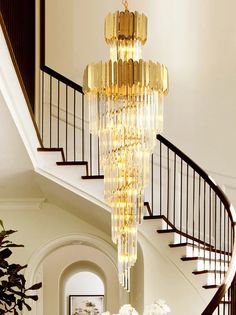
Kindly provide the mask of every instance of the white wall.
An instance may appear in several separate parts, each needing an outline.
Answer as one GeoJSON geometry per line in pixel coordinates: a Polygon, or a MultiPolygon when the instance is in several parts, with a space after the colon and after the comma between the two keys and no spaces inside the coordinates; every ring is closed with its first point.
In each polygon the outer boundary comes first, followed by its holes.
{"type": "Polygon", "coordinates": [[[104,284],[100,277],[98,277],[95,273],[86,271],[81,271],[76,273],[67,280],[65,290],[65,297],[68,298],[70,294],[71,295],[104,295],[104,284]]]}
{"type": "Polygon", "coordinates": [[[144,305],[148,305],[159,299],[164,299],[171,309],[171,314],[175,315],[190,314],[188,310],[191,310],[191,315],[199,315],[204,309],[205,304],[196,289],[192,285],[184,276],[170,261],[154,248],[143,236],[139,235],[139,241],[143,251],[144,263],[144,305]]]}
{"type": "MultiPolygon", "coordinates": [[[[12,261],[22,264],[29,264],[26,274],[27,280],[37,282],[42,280],[43,284],[46,280],[45,276],[39,267],[37,272],[34,268],[38,263],[40,267],[40,261],[33,259],[45,248],[47,248],[48,244],[53,241],[71,235],[82,235],[80,234],[92,235],[96,238],[103,240],[109,244],[110,240],[110,237],[101,231],[91,225],[90,225],[64,210],[46,202],[42,199],[30,199],[26,200],[17,199],[13,200],[0,200],[0,217],[3,221],[6,229],[13,229],[19,231],[15,234],[10,239],[18,244],[24,244],[25,248],[17,248],[13,250],[12,261]],[[30,270],[34,273],[35,274],[31,274],[30,270]]],[[[45,305],[42,298],[44,293],[44,288],[39,291],[40,301],[32,304],[35,312],[36,307],[38,312],[33,314],[42,314],[42,310],[45,305]]]]}
{"type": "MultiPolygon", "coordinates": [[[[65,289],[63,290],[64,300],[64,306],[65,304],[64,313],[65,315],[69,313],[68,312],[70,300],[69,300],[71,295],[89,296],[93,295],[97,295],[104,296],[105,292],[104,288],[104,284],[101,278],[94,273],[89,271],[80,271],[75,273],[67,279],[65,286],[65,289]]],[[[85,300],[88,297],[84,297],[85,300]]]]}
{"type": "Polygon", "coordinates": [[[4,223],[6,229],[15,229],[19,232],[12,236],[14,241],[25,245],[25,248],[15,249],[15,258],[22,264],[27,263],[36,252],[51,241],[66,235],[81,233],[85,233],[97,236],[105,240],[109,243],[110,242],[110,237],[98,229],[74,216],[66,211],[52,204],[45,202],[39,202],[33,199],[34,200],[25,200],[21,201],[19,200],[4,202],[0,202],[0,216],[4,223]]]}

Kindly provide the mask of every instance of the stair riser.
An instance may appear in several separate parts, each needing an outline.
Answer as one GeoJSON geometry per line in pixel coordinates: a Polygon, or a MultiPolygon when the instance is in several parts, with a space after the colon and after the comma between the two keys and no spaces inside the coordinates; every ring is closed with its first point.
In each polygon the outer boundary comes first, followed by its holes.
{"type": "Polygon", "coordinates": [[[216,274],[216,276],[213,272],[213,274],[206,274],[194,275],[200,280],[202,284],[209,285],[219,285],[223,282],[224,278],[224,274],[216,274]]]}
{"type": "Polygon", "coordinates": [[[231,261],[231,256],[222,254],[223,253],[217,253],[213,251],[211,251],[195,248],[187,247],[185,252],[185,256],[188,257],[200,257],[215,260],[213,259],[221,260],[226,262],[226,264],[231,261]]]}

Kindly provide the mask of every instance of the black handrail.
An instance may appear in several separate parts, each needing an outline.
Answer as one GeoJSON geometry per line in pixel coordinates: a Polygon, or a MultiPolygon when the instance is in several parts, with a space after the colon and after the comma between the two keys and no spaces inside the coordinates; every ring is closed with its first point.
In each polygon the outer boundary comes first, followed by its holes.
{"type": "Polygon", "coordinates": [[[82,86],[81,86],[73,81],[62,75],[56,71],[47,66],[43,65],[45,66],[41,66],[41,70],[49,75],[53,77],[59,81],[63,83],[67,86],[68,86],[82,94],[84,95],[82,86]]]}
{"type": "MultiPolygon", "coordinates": [[[[215,183],[204,170],[174,145],[162,136],[157,134],[157,139],[160,143],[160,154],[155,165],[155,158],[152,157],[151,166],[153,172],[153,168],[158,167],[161,169],[157,172],[159,175],[160,191],[158,205],[161,207],[158,213],[154,213],[153,204],[153,175],[152,176],[151,190],[152,210],[149,205],[149,215],[155,217],[155,215],[164,216],[171,230],[179,221],[180,227],[174,230],[180,234],[180,243],[182,237],[191,241],[193,245],[204,244],[209,247],[207,249],[201,248],[204,253],[204,265],[215,266],[220,263],[220,280],[223,275],[225,279],[222,281],[215,295],[202,313],[202,315],[211,315],[217,308],[218,314],[221,314],[220,303],[223,303],[223,311],[225,315],[226,304],[232,311],[227,314],[236,315],[236,309],[234,310],[236,297],[235,292],[236,280],[231,275],[235,275],[236,269],[236,242],[235,244],[236,230],[235,213],[232,214],[232,206],[222,190],[215,183]],[[169,212],[170,199],[170,163],[172,163],[172,171],[173,197],[174,210],[172,216],[169,212]],[[176,214],[176,189],[177,185],[179,189],[179,213],[176,214]],[[192,225],[189,224],[190,217],[189,202],[190,196],[192,199],[192,205],[193,209],[192,216],[192,225]],[[167,164],[163,169],[163,152],[166,146],[167,164]],[[176,181],[177,158],[179,161],[179,177],[179,187],[176,181]],[[230,302],[221,302],[226,295],[231,298],[230,302]],[[198,235],[194,236],[194,231],[197,226],[198,231],[198,235]],[[163,180],[163,172],[166,171],[166,178],[163,180]],[[190,180],[192,184],[191,189],[191,195],[189,195],[190,185],[190,180]],[[193,235],[189,234],[189,227],[191,227],[193,235]],[[198,214],[194,212],[197,203],[198,214]],[[170,160],[170,152],[172,152],[173,160],[170,160]],[[192,178],[188,175],[192,169],[192,178]],[[166,184],[166,190],[163,194],[163,188],[166,184]],[[212,241],[212,233],[214,236],[214,241],[212,241]],[[182,191],[185,184],[185,192],[182,191]],[[228,273],[224,274],[228,267],[228,273]],[[217,254],[220,259],[218,263],[217,254]],[[166,206],[166,211],[162,208],[166,206]],[[183,170],[185,165],[185,174],[183,170]],[[221,270],[222,266],[225,270],[221,270]],[[216,230],[219,226],[219,231],[216,230]]],[[[217,276],[215,270],[215,282],[217,276]]]]}
{"type": "Polygon", "coordinates": [[[211,187],[220,199],[224,205],[229,215],[232,222],[233,222],[232,214],[230,210],[230,208],[231,204],[226,196],[219,186],[218,186],[214,183],[206,172],[191,159],[184,153],[178,148],[165,138],[161,135],[159,133],[156,137],[160,142],[164,144],[170,149],[174,152],[184,161],[198,173],[211,187]]]}

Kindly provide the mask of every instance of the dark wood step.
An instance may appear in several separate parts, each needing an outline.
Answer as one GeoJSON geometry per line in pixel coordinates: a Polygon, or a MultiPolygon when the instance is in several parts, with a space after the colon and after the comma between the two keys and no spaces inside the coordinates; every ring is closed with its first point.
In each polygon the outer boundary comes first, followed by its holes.
{"type": "Polygon", "coordinates": [[[221,286],[219,285],[203,285],[205,286],[201,286],[205,289],[213,289],[218,288],[221,286]]]}
{"type": "Polygon", "coordinates": [[[87,166],[88,164],[88,162],[84,161],[64,161],[60,162],[57,162],[55,163],[59,166],[79,166],[83,165],[87,166]]]}
{"type": "Polygon", "coordinates": [[[148,220],[147,221],[155,219],[164,219],[162,220],[166,221],[164,216],[162,215],[153,215],[151,216],[144,216],[144,220],[148,220]]]}
{"type": "Polygon", "coordinates": [[[169,233],[174,232],[186,238],[189,242],[192,241],[197,243],[198,244],[202,244],[200,245],[206,246],[210,248],[214,248],[214,246],[207,243],[192,236],[187,234],[186,233],[175,228],[174,224],[173,224],[163,215],[153,215],[151,216],[145,216],[144,218],[145,220],[162,219],[164,220],[170,229],[161,230],[157,230],[158,233],[169,233]],[[168,231],[166,232],[161,232],[163,231],[168,231]],[[169,232],[170,231],[172,232],[169,232]]]}
{"type": "Polygon", "coordinates": [[[104,179],[104,175],[90,175],[88,176],[81,176],[81,178],[86,180],[99,179],[104,179]]]}
{"type": "Polygon", "coordinates": [[[174,229],[164,229],[162,230],[158,230],[156,231],[160,234],[174,233],[177,231],[174,229]]]}
{"type": "Polygon", "coordinates": [[[221,301],[220,304],[226,305],[224,304],[229,305],[231,304],[231,301],[221,301]]]}
{"type": "Polygon", "coordinates": [[[65,162],[65,160],[64,149],[62,148],[38,148],[37,151],[40,152],[59,152],[61,153],[63,162],[65,162]]]}
{"type": "Polygon", "coordinates": [[[195,275],[199,275],[208,273],[212,273],[215,274],[213,273],[222,274],[226,274],[226,273],[225,271],[215,270],[203,270],[199,271],[193,271],[192,273],[195,275]]]}
{"type": "Polygon", "coordinates": [[[197,257],[193,256],[191,257],[182,257],[181,260],[184,261],[198,260],[205,261],[209,261],[210,263],[210,260],[213,264],[215,262],[224,263],[224,260],[222,259],[216,259],[216,260],[212,258],[213,259],[201,257],[195,256],[197,257]]]}
{"type": "Polygon", "coordinates": [[[173,244],[169,244],[169,247],[173,248],[184,247],[190,246],[199,249],[197,248],[201,249],[205,249],[208,250],[213,249],[213,246],[210,247],[209,245],[205,245],[205,246],[201,244],[196,244],[195,242],[195,244],[187,242],[183,243],[179,243],[173,244]]]}

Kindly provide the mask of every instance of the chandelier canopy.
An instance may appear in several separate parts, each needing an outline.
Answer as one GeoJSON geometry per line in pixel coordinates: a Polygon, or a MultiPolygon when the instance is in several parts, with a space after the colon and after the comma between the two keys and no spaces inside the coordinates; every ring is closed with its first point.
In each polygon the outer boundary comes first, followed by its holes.
{"type": "Polygon", "coordinates": [[[89,110],[90,132],[99,136],[100,154],[100,164],[104,173],[105,191],[105,199],[112,209],[112,239],[118,246],[118,258],[119,278],[122,285],[128,290],[130,289],[130,268],[134,265],[137,258],[137,226],[142,222],[144,202],[144,190],[148,183],[150,164],[150,157],[154,150],[156,134],[161,132],[163,127],[163,98],[168,92],[168,74],[167,69],[164,65],[150,61],[142,61],[142,47],[147,39],[147,17],[143,14],[128,11],[128,1],[124,1],[125,11],[121,12],[109,13],[105,20],[105,39],[110,48],[110,60],[106,62],[100,62],[88,65],[85,70],[83,89],[87,99],[89,110]]]}

